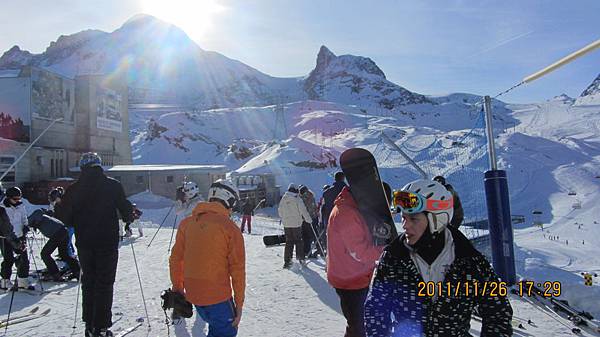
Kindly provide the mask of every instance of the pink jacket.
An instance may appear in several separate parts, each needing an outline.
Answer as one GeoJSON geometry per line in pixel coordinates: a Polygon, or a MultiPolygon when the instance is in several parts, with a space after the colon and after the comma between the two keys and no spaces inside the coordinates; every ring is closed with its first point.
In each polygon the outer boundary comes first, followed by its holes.
{"type": "Polygon", "coordinates": [[[327,231],[327,275],[328,281],[334,288],[352,290],[360,289],[368,287],[375,267],[375,263],[379,258],[384,248],[383,246],[374,246],[371,234],[348,188],[345,186],[335,201],[335,205],[329,218],[329,223],[327,231]]]}

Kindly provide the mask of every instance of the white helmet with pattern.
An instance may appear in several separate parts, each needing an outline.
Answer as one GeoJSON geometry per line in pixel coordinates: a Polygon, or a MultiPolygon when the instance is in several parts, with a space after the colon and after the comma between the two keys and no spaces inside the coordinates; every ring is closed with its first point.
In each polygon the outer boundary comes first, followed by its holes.
{"type": "Polygon", "coordinates": [[[238,188],[234,185],[232,181],[223,179],[220,179],[211,184],[209,189],[208,196],[209,202],[213,198],[219,199],[225,203],[229,209],[232,209],[239,200],[239,192],[238,188]]]}
{"type": "Polygon", "coordinates": [[[442,231],[450,222],[453,216],[453,196],[443,185],[436,181],[421,179],[411,182],[404,186],[401,190],[406,192],[410,192],[418,195],[423,198],[423,204],[421,212],[425,213],[427,217],[430,230],[432,234],[442,231]]]}
{"type": "Polygon", "coordinates": [[[194,182],[191,181],[187,181],[183,183],[183,192],[185,193],[186,199],[190,199],[196,196],[199,192],[199,190],[198,185],[194,182]]]}

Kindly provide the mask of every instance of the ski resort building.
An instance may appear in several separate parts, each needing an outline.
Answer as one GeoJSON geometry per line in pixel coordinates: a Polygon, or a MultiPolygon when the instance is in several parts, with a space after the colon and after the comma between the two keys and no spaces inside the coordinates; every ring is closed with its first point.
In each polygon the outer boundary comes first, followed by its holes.
{"type": "Polygon", "coordinates": [[[208,189],[213,182],[219,179],[225,178],[227,170],[224,165],[116,165],[116,166],[105,168],[105,173],[109,176],[119,180],[123,186],[127,196],[139,193],[147,190],[154,194],[166,197],[171,199],[175,199],[177,187],[181,186],[184,181],[194,181],[198,186],[203,199],[207,199],[208,189]]]}
{"type": "Polygon", "coordinates": [[[23,186],[27,183],[56,180],[69,175],[69,168],[77,166],[81,153],[92,151],[99,153],[105,166],[127,165],[132,163],[128,120],[128,90],[126,81],[119,76],[95,75],[84,75],[68,78],[38,67],[28,66],[17,70],[3,71],[0,75],[0,172],[4,173],[26,150],[37,137],[52,123],[57,120],[40,139],[2,180],[5,186],[23,186]]]}

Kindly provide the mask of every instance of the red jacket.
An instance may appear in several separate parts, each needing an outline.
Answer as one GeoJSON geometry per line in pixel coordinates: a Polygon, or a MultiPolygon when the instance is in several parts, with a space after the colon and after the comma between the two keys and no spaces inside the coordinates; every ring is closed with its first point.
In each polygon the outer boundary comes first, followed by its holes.
{"type": "Polygon", "coordinates": [[[334,288],[354,290],[368,287],[375,267],[375,263],[379,258],[384,248],[383,246],[374,246],[371,234],[348,188],[344,187],[336,199],[334,207],[329,218],[329,223],[327,231],[327,275],[328,281],[334,288]]]}

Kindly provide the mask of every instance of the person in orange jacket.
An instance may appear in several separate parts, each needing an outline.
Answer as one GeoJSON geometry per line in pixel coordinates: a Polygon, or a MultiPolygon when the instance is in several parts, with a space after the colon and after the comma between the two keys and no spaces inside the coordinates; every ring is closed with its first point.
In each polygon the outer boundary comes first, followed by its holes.
{"type": "Polygon", "coordinates": [[[371,233],[363,217],[359,211],[358,206],[351,193],[351,187],[344,186],[335,200],[333,209],[328,220],[327,235],[327,278],[330,285],[334,287],[340,299],[341,308],[347,323],[345,337],[365,337],[364,314],[364,304],[367,296],[372,275],[384,247],[374,245],[371,233]]]}
{"type": "Polygon", "coordinates": [[[232,337],[237,335],[237,329],[242,316],[242,311],[245,294],[245,253],[243,237],[238,227],[230,218],[231,210],[239,199],[239,192],[236,186],[228,180],[219,179],[210,186],[208,194],[208,202],[200,202],[194,209],[191,215],[181,222],[169,261],[172,290],[184,294],[186,299],[194,305],[198,313],[209,326],[208,337],[232,337]]]}

